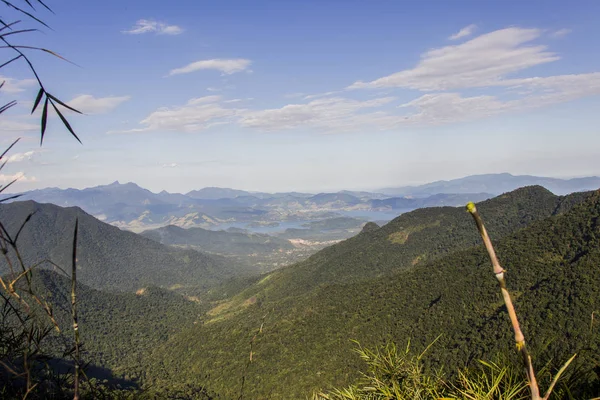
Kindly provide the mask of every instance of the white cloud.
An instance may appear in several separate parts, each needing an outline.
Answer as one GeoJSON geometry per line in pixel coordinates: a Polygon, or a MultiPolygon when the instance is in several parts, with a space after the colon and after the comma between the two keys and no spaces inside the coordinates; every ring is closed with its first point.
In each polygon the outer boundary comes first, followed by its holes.
{"type": "MultiPolygon", "coordinates": [[[[521,112],[591,96],[600,95],[600,72],[558,75],[543,77],[521,77],[523,70],[561,59],[544,45],[533,43],[549,32],[538,29],[506,28],[482,35],[460,44],[438,48],[425,52],[416,66],[370,82],[358,82],[345,90],[324,92],[319,94],[292,94],[285,97],[304,97],[303,101],[298,100],[280,107],[254,110],[241,108],[239,99],[224,100],[219,96],[208,96],[190,100],[183,106],[157,109],[140,123],[144,126],[127,132],[140,132],[158,130],[193,132],[204,130],[216,125],[229,124],[266,131],[302,129],[326,133],[363,130],[393,130],[403,127],[448,124],[488,117],[510,112],[521,112]],[[391,88],[415,89],[425,93],[396,107],[391,106],[395,98],[378,90],[370,93],[371,99],[352,99],[350,88],[391,88]],[[478,95],[460,93],[461,89],[477,89],[478,95]]],[[[231,72],[236,68],[208,60],[206,64],[192,64],[171,73],[184,73],[199,69],[212,68],[231,72]]]]}
{"type": "Polygon", "coordinates": [[[201,70],[215,70],[220,71],[223,75],[228,75],[246,70],[251,65],[251,61],[247,59],[211,59],[209,60],[202,60],[191,63],[183,67],[174,69],[169,72],[169,76],[194,72],[201,70]]]}
{"type": "Polygon", "coordinates": [[[457,93],[438,93],[434,94],[426,94],[414,100],[400,106],[402,108],[408,108],[415,109],[416,112],[408,115],[398,122],[398,124],[436,125],[446,124],[490,116],[503,112],[510,108],[510,104],[504,103],[492,96],[486,96],[462,97],[457,93]]]}
{"type": "Polygon", "coordinates": [[[551,33],[551,35],[550,36],[554,38],[561,38],[571,33],[573,31],[570,29],[564,28],[551,33]]]}
{"type": "Polygon", "coordinates": [[[286,98],[297,98],[306,96],[306,94],[301,92],[296,92],[294,93],[289,93],[284,95],[283,97],[286,98]]]}
{"type": "Polygon", "coordinates": [[[585,97],[596,95],[600,95],[600,72],[593,73],[564,75],[545,77],[538,77],[507,80],[503,82],[513,90],[520,90],[525,96],[518,100],[519,107],[535,108],[574,100],[585,97]]]}
{"type": "Polygon", "coordinates": [[[477,27],[474,23],[463,28],[458,32],[455,34],[450,36],[449,39],[452,40],[456,40],[464,37],[471,36],[477,28],[477,27]]]}
{"type": "Polygon", "coordinates": [[[220,104],[221,96],[206,96],[204,97],[190,99],[185,105],[168,108],[161,108],[153,112],[140,122],[144,127],[118,132],[108,132],[111,133],[129,133],[153,131],[160,130],[167,131],[196,132],[204,130],[212,126],[230,122],[232,118],[239,114],[242,110],[225,108],[220,104]]]}
{"type": "Polygon", "coordinates": [[[358,129],[367,125],[373,125],[376,121],[380,124],[388,118],[385,114],[376,112],[362,113],[363,110],[377,108],[389,103],[394,100],[393,96],[362,101],[338,97],[331,97],[312,101],[305,104],[290,104],[280,108],[246,112],[239,121],[242,126],[257,128],[268,131],[284,129],[291,129],[302,127],[321,128],[329,131],[352,130],[358,129]]]}
{"type": "Polygon", "coordinates": [[[580,74],[506,80],[505,85],[511,84],[511,90],[518,90],[521,97],[503,102],[499,97],[486,95],[470,97],[463,97],[457,93],[444,93],[426,94],[400,107],[415,108],[418,113],[407,116],[403,122],[408,122],[429,125],[436,125],[470,120],[487,117],[508,112],[521,112],[570,101],[589,96],[600,95],[600,72],[598,73],[580,74]]]}
{"type": "Polygon", "coordinates": [[[66,104],[70,105],[85,114],[99,114],[106,113],[112,110],[122,103],[130,99],[130,96],[117,96],[97,98],[88,94],[77,96],[66,104]]]}
{"type": "Polygon", "coordinates": [[[125,132],[142,132],[159,130],[185,132],[197,132],[221,124],[238,124],[243,127],[267,131],[278,131],[296,129],[309,129],[324,133],[347,132],[372,129],[381,130],[392,130],[407,126],[425,126],[449,124],[489,117],[509,112],[521,112],[594,95],[600,95],[600,72],[596,73],[504,80],[502,84],[507,86],[510,99],[506,100],[502,96],[482,95],[466,97],[457,92],[444,92],[428,93],[394,108],[382,110],[382,106],[390,106],[395,97],[381,97],[368,100],[358,100],[341,97],[330,97],[313,100],[307,103],[288,104],[279,108],[256,110],[227,107],[236,105],[239,99],[224,100],[219,96],[208,96],[189,100],[184,106],[158,109],[140,123],[146,127],[129,130],[125,132]]]}
{"type": "Polygon", "coordinates": [[[364,88],[377,88],[394,87],[414,89],[424,91],[434,91],[503,85],[502,80],[509,75],[534,66],[558,60],[558,56],[554,53],[547,51],[547,46],[541,45],[526,45],[541,36],[542,31],[537,29],[507,28],[482,35],[459,45],[448,46],[428,51],[422,55],[421,60],[413,69],[405,70],[368,82],[357,82],[350,86],[351,89],[364,88]]]}
{"type": "Polygon", "coordinates": [[[0,120],[0,131],[15,131],[19,132],[28,131],[39,130],[41,125],[32,123],[19,121],[15,119],[8,119],[4,118],[0,120]]]}
{"type": "Polygon", "coordinates": [[[178,164],[176,163],[166,163],[161,165],[162,168],[174,168],[178,167],[178,164]]]}
{"type": "Polygon", "coordinates": [[[7,157],[6,158],[7,163],[21,162],[22,161],[29,160],[38,152],[36,151],[27,151],[29,152],[19,153],[15,153],[7,157]]]}
{"type": "Polygon", "coordinates": [[[336,94],[342,93],[342,91],[330,91],[328,92],[320,93],[308,95],[304,96],[305,101],[306,100],[324,97],[329,97],[336,94]]]}
{"type": "Polygon", "coordinates": [[[33,177],[34,176],[29,177],[24,174],[24,172],[18,172],[12,175],[0,174],[0,182],[4,184],[11,182],[16,179],[17,181],[22,182],[37,182],[37,178],[33,177]]]}
{"type": "Polygon", "coordinates": [[[183,29],[176,25],[169,25],[165,23],[153,20],[140,19],[136,23],[132,28],[128,30],[122,31],[122,33],[129,34],[140,34],[151,33],[171,35],[177,35],[182,33],[183,29]]]}
{"type": "Polygon", "coordinates": [[[35,79],[21,79],[23,80],[11,78],[0,75],[0,83],[4,82],[4,84],[0,90],[0,94],[1,93],[13,94],[22,92],[33,86],[34,86],[38,83],[35,79]]]}

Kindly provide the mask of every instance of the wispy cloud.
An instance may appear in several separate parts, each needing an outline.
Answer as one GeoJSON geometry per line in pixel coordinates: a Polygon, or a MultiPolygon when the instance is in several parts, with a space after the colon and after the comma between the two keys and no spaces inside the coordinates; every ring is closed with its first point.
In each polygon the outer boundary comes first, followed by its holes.
{"type": "Polygon", "coordinates": [[[161,130],[165,131],[196,132],[204,130],[212,126],[218,125],[229,122],[235,116],[239,114],[241,110],[230,108],[226,108],[220,103],[221,97],[216,95],[190,99],[185,105],[166,108],[161,108],[153,112],[139,123],[145,127],[132,129],[124,131],[116,131],[108,133],[132,133],[154,131],[161,130]]]}
{"type": "Polygon", "coordinates": [[[76,97],[68,102],[69,105],[82,112],[88,114],[101,114],[106,113],[112,110],[122,103],[130,99],[130,96],[114,96],[97,98],[92,95],[86,94],[76,97]]]}
{"type": "Polygon", "coordinates": [[[225,75],[229,75],[247,70],[247,68],[251,65],[251,61],[247,59],[240,59],[218,59],[202,60],[191,63],[183,67],[174,69],[169,72],[169,76],[194,72],[201,70],[216,70],[225,75]]]}
{"type": "Polygon", "coordinates": [[[531,67],[558,60],[559,56],[547,50],[547,45],[529,45],[529,43],[541,36],[542,31],[538,29],[507,28],[482,35],[461,44],[453,46],[448,46],[428,51],[422,55],[421,60],[414,68],[402,71],[368,82],[359,81],[350,86],[351,89],[396,87],[430,91],[503,85],[502,81],[506,76],[531,67]]]}
{"type": "Polygon", "coordinates": [[[318,98],[326,97],[330,97],[334,95],[336,95],[343,92],[344,91],[329,91],[327,92],[314,94],[306,95],[304,97],[305,100],[313,99],[318,98]]]}
{"type": "Polygon", "coordinates": [[[5,118],[0,120],[0,131],[9,131],[20,132],[38,130],[40,129],[40,125],[34,123],[21,121],[17,118],[22,118],[27,120],[29,118],[21,116],[23,117],[16,117],[9,119],[5,118]]]}
{"type": "Polygon", "coordinates": [[[474,33],[477,28],[477,27],[474,23],[463,28],[458,32],[454,34],[449,37],[450,40],[457,40],[461,38],[470,36],[474,33]]]}
{"type": "Polygon", "coordinates": [[[3,183],[7,183],[16,180],[20,182],[37,182],[37,178],[36,178],[32,176],[27,176],[21,171],[12,175],[0,174],[0,182],[3,183]]]}
{"type": "Polygon", "coordinates": [[[165,163],[160,165],[162,166],[160,167],[165,168],[174,168],[178,167],[178,164],[176,163],[165,163]]]}
{"type": "Polygon", "coordinates": [[[393,101],[394,97],[386,97],[363,101],[339,97],[331,97],[312,101],[304,104],[290,104],[280,108],[245,112],[240,121],[241,126],[257,128],[263,130],[270,131],[303,127],[318,128],[333,131],[355,130],[378,123],[385,123],[385,114],[376,112],[364,113],[362,110],[375,109],[393,101]]]}
{"type": "Polygon", "coordinates": [[[550,36],[554,38],[561,38],[571,33],[573,31],[570,29],[564,28],[562,29],[561,29],[551,33],[550,36]]]}
{"type": "Polygon", "coordinates": [[[20,162],[27,160],[31,160],[32,158],[38,151],[32,150],[34,151],[30,151],[21,153],[15,153],[11,155],[6,158],[7,163],[11,163],[20,162]]]}
{"type": "Polygon", "coordinates": [[[0,83],[5,83],[0,90],[0,93],[4,93],[13,94],[22,92],[33,86],[35,86],[37,82],[35,79],[16,79],[0,75],[0,83]]]}
{"type": "MultiPolygon", "coordinates": [[[[561,58],[545,45],[532,42],[549,37],[546,30],[512,27],[480,35],[460,44],[442,47],[425,52],[416,66],[369,82],[357,82],[346,89],[309,95],[297,93],[285,97],[302,97],[281,106],[267,109],[241,108],[239,99],[226,100],[219,96],[207,96],[189,100],[185,105],[158,109],[140,122],[141,127],[126,132],[166,131],[199,132],[217,125],[229,124],[269,132],[299,129],[325,133],[377,130],[393,130],[405,127],[449,124],[494,116],[499,114],[521,112],[591,96],[600,95],[600,72],[534,77],[512,77],[532,67],[556,61],[561,58]],[[388,93],[401,89],[424,91],[405,103],[395,104],[396,98],[376,90],[366,97],[363,92],[351,89],[382,88],[388,93]],[[460,91],[476,88],[482,94],[466,95],[460,91]]],[[[205,60],[185,67],[172,73],[184,73],[200,69],[217,69],[230,72],[240,70],[250,64],[226,64],[219,60],[205,60]]]]}
{"type": "Polygon", "coordinates": [[[122,31],[122,33],[129,34],[139,34],[152,33],[168,35],[178,35],[183,33],[183,29],[176,25],[170,25],[163,22],[153,20],[139,19],[133,27],[127,30],[122,31]]]}

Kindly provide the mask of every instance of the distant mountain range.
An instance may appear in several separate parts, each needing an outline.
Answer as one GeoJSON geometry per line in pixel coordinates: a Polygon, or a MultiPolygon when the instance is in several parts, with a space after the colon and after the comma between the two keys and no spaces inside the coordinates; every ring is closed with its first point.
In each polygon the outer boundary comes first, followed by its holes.
{"type": "Polygon", "coordinates": [[[600,188],[600,177],[595,176],[569,179],[563,179],[522,175],[512,175],[508,173],[502,173],[498,174],[488,174],[467,176],[463,178],[446,181],[439,181],[417,186],[408,186],[392,188],[384,188],[377,191],[392,196],[427,196],[444,193],[462,194],[467,193],[489,193],[496,195],[511,191],[521,187],[527,186],[538,185],[543,187],[558,195],[562,195],[574,192],[593,190],[600,188]]]}
{"type": "Polygon", "coordinates": [[[464,205],[468,201],[480,201],[517,188],[530,185],[540,185],[557,194],[600,188],[600,178],[592,177],[567,180],[529,176],[515,176],[508,174],[491,174],[465,177],[457,180],[433,182],[425,185],[383,189],[377,192],[342,191],[335,193],[312,194],[295,192],[279,193],[252,192],[226,188],[209,187],[183,194],[166,192],[154,193],[133,183],[122,184],[118,182],[84,189],[67,189],[49,188],[24,192],[19,200],[33,200],[40,203],[50,203],[65,207],[77,206],[101,220],[121,228],[138,232],[170,225],[186,228],[222,229],[231,226],[252,230],[259,227],[286,221],[299,223],[289,228],[300,229],[300,224],[324,219],[358,214],[369,220],[389,220],[403,212],[425,207],[464,205]],[[372,216],[370,212],[383,212],[388,214],[372,216]]]}

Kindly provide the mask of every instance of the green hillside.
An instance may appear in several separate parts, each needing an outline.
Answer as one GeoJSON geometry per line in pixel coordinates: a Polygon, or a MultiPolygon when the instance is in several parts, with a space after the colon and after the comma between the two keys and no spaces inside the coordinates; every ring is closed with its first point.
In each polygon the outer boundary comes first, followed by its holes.
{"type": "MultiPolygon", "coordinates": [[[[163,245],[133,233],[121,230],[98,220],[76,207],[63,208],[50,204],[39,204],[31,201],[0,204],[0,220],[9,233],[14,237],[27,217],[33,213],[30,221],[25,225],[18,239],[18,245],[22,249],[27,264],[35,263],[47,258],[60,265],[69,266],[70,262],[75,218],[79,219],[78,253],[78,277],[81,282],[98,289],[134,291],[147,286],[157,286],[167,288],[182,288],[189,287],[205,289],[241,272],[239,267],[233,261],[191,250],[178,249],[163,245]]],[[[3,258],[0,262],[0,273],[6,273],[9,269],[3,258]]]]}
{"type": "MultiPolygon", "coordinates": [[[[115,375],[139,376],[142,359],[151,349],[167,341],[171,336],[187,327],[191,327],[207,309],[193,298],[188,298],[164,289],[153,287],[142,288],[135,293],[124,293],[100,291],[79,283],[77,288],[78,308],[81,337],[86,353],[85,360],[94,364],[112,368],[115,375]]],[[[70,279],[49,270],[39,270],[34,273],[34,291],[49,300],[53,306],[55,317],[66,337],[70,340],[72,333],[71,324],[70,279]]]]}
{"type": "MultiPolygon", "coordinates": [[[[340,243],[324,249],[304,261],[271,273],[258,285],[251,286],[234,301],[244,301],[251,296],[260,296],[272,300],[286,297],[292,294],[301,294],[323,285],[338,283],[348,283],[391,274],[433,261],[453,252],[479,244],[480,239],[470,220],[464,216],[464,208],[440,207],[420,209],[401,215],[379,229],[370,229],[340,243]]],[[[566,196],[556,196],[542,187],[534,186],[514,191],[478,204],[478,209],[485,215],[488,230],[493,238],[499,238],[525,227],[531,223],[565,211],[586,198],[591,192],[574,194],[566,196]]]]}
{"type": "Polygon", "coordinates": [[[191,246],[197,249],[213,253],[226,254],[245,255],[255,253],[267,253],[282,250],[290,250],[294,248],[292,244],[286,240],[264,234],[246,233],[219,231],[212,231],[199,228],[191,228],[185,229],[175,226],[170,225],[165,227],[144,231],[141,235],[163,244],[183,246],[191,246]]]}
{"type": "MultiPolygon", "coordinates": [[[[149,374],[160,379],[161,374],[156,365],[174,372],[178,381],[192,381],[202,373],[209,373],[209,385],[228,399],[237,394],[250,349],[249,342],[264,321],[263,329],[253,344],[253,362],[245,374],[248,398],[304,398],[314,389],[346,385],[356,378],[362,365],[352,350],[350,339],[357,339],[367,347],[391,341],[401,344],[411,337],[414,345],[421,348],[441,334],[428,359],[431,366],[442,366],[449,373],[480,358],[488,358],[498,352],[514,354],[509,322],[483,247],[478,244],[472,248],[455,252],[431,262],[417,263],[409,268],[399,268],[397,273],[369,279],[342,279],[342,284],[333,280],[308,290],[306,284],[283,297],[280,287],[293,288],[293,282],[272,286],[258,296],[249,298],[237,312],[229,312],[226,302],[210,311],[204,322],[182,332],[154,352],[149,374]]],[[[598,368],[599,328],[589,320],[600,303],[600,193],[570,198],[557,198],[536,188],[530,188],[512,193],[478,206],[496,242],[499,256],[508,272],[508,283],[522,321],[522,325],[537,363],[565,361],[574,351],[580,351],[580,366],[598,368]],[[510,234],[505,221],[519,221],[512,229],[538,218],[525,229],[510,234]],[[565,210],[585,196],[588,200],[563,214],[543,219],[543,215],[565,210]],[[529,205],[531,216],[522,211],[529,205]],[[502,240],[497,240],[503,230],[506,234],[502,240]]],[[[338,250],[343,244],[325,250],[313,258],[322,257],[321,268],[345,268],[344,263],[325,262],[327,254],[345,254],[338,250]]],[[[441,210],[432,209],[419,221],[412,212],[413,222],[424,223],[442,218],[441,210]]],[[[456,214],[457,225],[475,230],[469,215],[460,209],[461,214],[456,214]]],[[[372,247],[362,247],[375,257],[384,246],[372,240],[372,247]]],[[[434,254],[441,254],[442,243],[431,242],[434,254]]],[[[378,241],[386,241],[390,233],[383,226],[378,241]]],[[[256,284],[266,286],[272,274],[256,284]]],[[[452,234],[447,232],[437,236],[441,239],[452,234]]],[[[288,269],[302,268],[302,263],[288,269]]],[[[360,237],[345,242],[359,241],[360,237]]]]}

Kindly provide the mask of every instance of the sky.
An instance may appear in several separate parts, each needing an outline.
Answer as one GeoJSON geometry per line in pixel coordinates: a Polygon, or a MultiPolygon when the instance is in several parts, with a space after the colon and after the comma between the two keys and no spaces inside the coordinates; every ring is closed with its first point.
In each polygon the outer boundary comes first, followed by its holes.
{"type": "MultiPolygon", "coordinates": [[[[84,113],[64,112],[83,144],[76,142],[53,112],[49,117],[44,142],[40,147],[40,108],[31,116],[31,109],[39,87],[23,59],[0,68],[2,104],[16,99],[18,104],[0,116],[0,146],[6,147],[18,137],[22,140],[8,153],[6,166],[0,172],[0,185],[20,178],[10,189],[15,192],[45,187],[82,188],[119,181],[134,182],[153,191],[183,192],[210,186],[262,191],[309,191],[366,190],[458,178],[469,175],[504,172],[566,178],[600,175],[600,30],[598,1],[432,1],[356,1],[102,0],[46,0],[54,15],[37,5],[35,15],[50,25],[50,30],[0,5],[0,15],[4,21],[22,20],[18,27],[39,30],[6,37],[11,43],[52,49],[70,63],[44,52],[25,49],[48,92],[84,113]]],[[[15,56],[11,49],[3,49],[1,64],[15,56]]]]}

